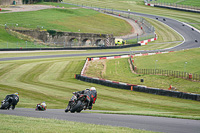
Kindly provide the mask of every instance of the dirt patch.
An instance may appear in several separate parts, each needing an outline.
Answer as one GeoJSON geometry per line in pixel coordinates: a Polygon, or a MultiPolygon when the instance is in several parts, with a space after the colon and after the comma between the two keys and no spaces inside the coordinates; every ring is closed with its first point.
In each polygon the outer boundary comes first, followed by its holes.
{"type": "Polygon", "coordinates": [[[94,61],[89,61],[85,69],[84,74],[85,75],[91,76],[94,77],[103,78],[104,73],[105,75],[106,69],[106,60],[92,60],[94,61]],[[88,71],[90,70],[93,69],[92,71],[96,72],[95,73],[95,75],[88,75],[89,72],[88,71]]]}

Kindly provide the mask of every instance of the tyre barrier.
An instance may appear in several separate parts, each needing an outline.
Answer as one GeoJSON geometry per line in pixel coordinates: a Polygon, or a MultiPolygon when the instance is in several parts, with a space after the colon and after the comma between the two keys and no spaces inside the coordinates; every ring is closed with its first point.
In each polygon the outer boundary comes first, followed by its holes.
{"type": "Polygon", "coordinates": [[[185,99],[194,100],[200,101],[200,96],[199,94],[195,94],[182,92],[166,90],[155,88],[149,88],[145,86],[143,86],[131,84],[117,82],[103,79],[89,77],[80,75],[81,74],[76,74],[75,77],[76,79],[87,82],[92,83],[93,83],[110,87],[122,89],[131,90],[139,92],[149,93],[152,94],[166,96],[172,97],[185,99]]]}

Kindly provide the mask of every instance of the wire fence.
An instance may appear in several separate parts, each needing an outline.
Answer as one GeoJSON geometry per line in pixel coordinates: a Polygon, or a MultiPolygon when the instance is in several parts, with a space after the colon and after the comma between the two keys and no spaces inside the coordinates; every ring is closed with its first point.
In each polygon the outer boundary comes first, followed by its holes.
{"type": "Polygon", "coordinates": [[[141,69],[136,67],[133,62],[135,61],[131,59],[133,58],[130,57],[130,61],[132,69],[135,73],[140,74],[156,75],[169,76],[171,76],[175,78],[180,78],[194,81],[198,81],[199,83],[200,79],[200,74],[191,73],[179,71],[170,70],[156,69],[141,69]]]}

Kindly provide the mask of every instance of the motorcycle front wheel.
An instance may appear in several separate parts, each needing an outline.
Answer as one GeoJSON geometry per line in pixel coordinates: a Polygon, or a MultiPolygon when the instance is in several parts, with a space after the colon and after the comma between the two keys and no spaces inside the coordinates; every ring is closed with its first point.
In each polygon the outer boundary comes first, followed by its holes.
{"type": "Polygon", "coordinates": [[[82,102],[80,101],[79,100],[75,106],[71,108],[70,112],[73,113],[81,106],[82,102]]]}
{"type": "Polygon", "coordinates": [[[9,107],[9,102],[5,102],[4,104],[1,104],[1,108],[0,109],[7,109],[8,105],[9,107]]]}

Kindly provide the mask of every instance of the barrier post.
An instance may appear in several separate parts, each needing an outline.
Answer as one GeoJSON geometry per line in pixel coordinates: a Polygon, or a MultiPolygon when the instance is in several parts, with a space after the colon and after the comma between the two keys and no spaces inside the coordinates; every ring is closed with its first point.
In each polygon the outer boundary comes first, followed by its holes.
{"type": "Polygon", "coordinates": [[[133,86],[131,86],[131,91],[133,91],[133,86]]]}
{"type": "Polygon", "coordinates": [[[192,79],[192,74],[189,74],[189,79],[192,79]]]}
{"type": "Polygon", "coordinates": [[[172,88],[171,84],[168,89],[169,90],[173,89],[172,88]]]}

